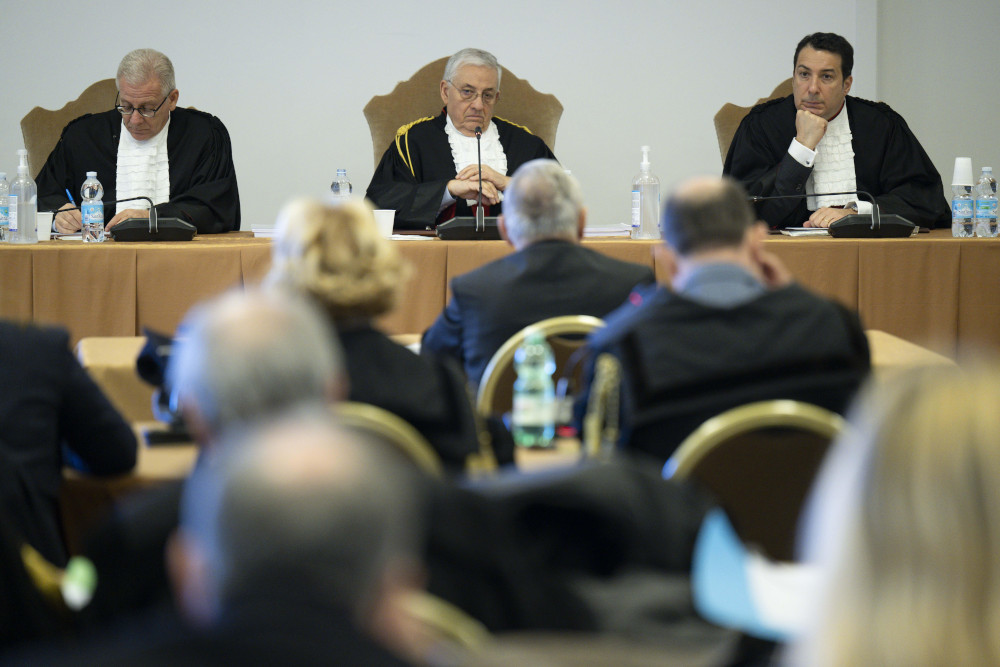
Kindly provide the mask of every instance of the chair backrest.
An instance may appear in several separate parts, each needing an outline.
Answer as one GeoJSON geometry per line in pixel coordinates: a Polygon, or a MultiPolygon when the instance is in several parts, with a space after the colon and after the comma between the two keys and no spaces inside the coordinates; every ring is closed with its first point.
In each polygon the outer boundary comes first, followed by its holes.
{"type": "MultiPolygon", "coordinates": [[[[513,364],[515,352],[530,334],[539,331],[545,336],[553,350],[556,364],[555,377],[561,377],[572,355],[585,343],[586,335],[595,329],[604,326],[604,321],[596,317],[585,315],[570,315],[549,318],[528,326],[511,336],[494,354],[484,370],[477,393],[476,404],[477,410],[483,415],[502,414],[511,410],[513,398],[513,385],[516,375],[513,364]]],[[[577,364],[573,371],[577,382],[582,371],[582,364],[577,364]]]]}
{"type": "Polygon", "coordinates": [[[776,86],[769,97],[761,98],[751,106],[745,107],[738,106],[731,103],[727,103],[721,107],[714,117],[714,121],[721,158],[724,163],[735,133],[743,119],[753,107],[766,101],[781,97],[785,97],[792,93],[791,77],[776,86]]]}
{"type": "Polygon", "coordinates": [[[594,365],[594,374],[582,427],[582,448],[585,455],[592,458],[606,458],[612,454],[619,440],[620,393],[622,373],[621,363],[612,353],[602,353],[597,358],[594,365]]]}
{"type": "Polygon", "coordinates": [[[107,111],[113,108],[117,91],[115,79],[110,78],[98,81],[85,89],[76,100],[70,101],[59,110],[49,110],[36,106],[23,117],[20,124],[25,146],[28,152],[29,173],[35,178],[60,138],[62,131],[69,122],[85,114],[107,111]]]}
{"type": "Polygon", "coordinates": [[[361,434],[377,442],[383,443],[394,449],[419,469],[435,478],[443,476],[443,466],[438,455],[431,445],[415,427],[396,415],[379,407],[367,403],[345,401],[335,404],[333,409],[339,424],[347,429],[361,434]]]}
{"type": "Polygon", "coordinates": [[[845,422],[839,415],[814,405],[790,400],[775,400],[753,403],[729,410],[707,421],[687,437],[664,467],[664,476],[679,479],[694,479],[712,492],[732,520],[734,527],[744,543],[757,545],[772,559],[789,561],[794,558],[796,530],[801,509],[831,442],[844,428],[845,422]]]}
{"type": "MultiPolygon", "coordinates": [[[[363,111],[370,128],[373,144],[374,164],[377,165],[383,153],[393,140],[399,127],[418,119],[439,114],[443,106],[440,94],[440,84],[448,57],[428,63],[405,81],[400,81],[390,93],[373,97],[366,105],[363,111]]],[[[538,136],[554,151],[557,127],[564,108],[554,95],[539,92],[526,81],[517,77],[506,68],[502,68],[501,94],[494,111],[495,115],[525,127],[538,136]]]]}

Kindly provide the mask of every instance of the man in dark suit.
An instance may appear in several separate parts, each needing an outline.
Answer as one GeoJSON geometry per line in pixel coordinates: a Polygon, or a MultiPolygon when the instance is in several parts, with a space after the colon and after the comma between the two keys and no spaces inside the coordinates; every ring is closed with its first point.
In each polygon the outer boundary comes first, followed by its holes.
{"type": "Polygon", "coordinates": [[[730,178],[705,177],[685,183],[666,203],[661,225],[666,244],[659,249],[663,263],[671,267],[671,286],[646,290],[607,318],[607,326],[595,332],[588,342],[593,358],[605,351],[615,354],[622,362],[622,438],[624,446],[666,460],[683,438],[707,419],[727,409],[754,401],[784,398],[805,401],[842,413],[870,368],[869,346],[856,313],[796,285],[778,259],[763,249],[764,223],[757,222],[742,187],[730,178]]]}
{"type": "Polygon", "coordinates": [[[0,465],[5,483],[0,490],[0,510],[13,519],[14,524],[28,542],[52,563],[63,567],[68,557],[59,523],[58,494],[64,465],[69,465],[87,473],[98,475],[122,474],[132,469],[136,461],[136,441],[132,430],[73,356],[66,331],[0,321],[0,465]]]}
{"type": "Polygon", "coordinates": [[[613,259],[580,245],[587,217],[579,186],[554,160],[535,160],[525,164],[515,172],[506,191],[505,212],[498,219],[499,232],[517,252],[454,279],[451,284],[452,298],[444,311],[423,337],[422,351],[448,354],[462,361],[471,384],[477,385],[489,360],[508,338],[525,326],[550,317],[581,314],[602,317],[622,303],[637,284],[653,283],[654,276],[651,268],[613,259]]]}

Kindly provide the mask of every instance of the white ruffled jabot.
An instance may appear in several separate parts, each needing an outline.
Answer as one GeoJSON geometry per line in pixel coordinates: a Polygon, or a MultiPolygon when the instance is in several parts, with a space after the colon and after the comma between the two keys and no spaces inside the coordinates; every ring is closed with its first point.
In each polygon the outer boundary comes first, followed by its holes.
{"type": "MultiPolygon", "coordinates": [[[[117,199],[121,200],[138,196],[147,196],[156,204],[167,202],[170,194],[169,167],[167,140],[170,123],[169,117],[164,127],[157,135],[142,141],[135,140],[122,124],[117,156],[117,199]]],[[[143,200],[116,203],[116,213],[126,209],[145,209],[149,206],[143,200]]]]}
{"type": "Polygon", "coordinates": [[[821,196],[823,192],[849,192],[857,190],[852,137],[846,106],[828,124],[826,132],[816,148],[816,154],[812,172],[806,184],[807,192],[820,193],[820,196],[807,197],[807,206],[810,211],[823,207],[840,206],[856,201],[857,195],[821,196]]]}
{"type": "MultiPolygon", "coordinates": [[[[478,164],[477,153],[477,140],[475,136],[469,137],[462,134],[454,125],[450,117],[446,115],[446,125],[445,130],[449,140],[457,174],[467,166],[478,164]]],[[[507,175],[507,159],[499,139],[498,131],[495,123],[491,122],[489,126],[482,132],[481,141],[482,163],[490,167],[500,174],[507,175]]],[[[477,200],[468,200],[470,205],[475,204],[477,200]]],[[[502,193],[499,193],[502,201],[502,193]]]]}

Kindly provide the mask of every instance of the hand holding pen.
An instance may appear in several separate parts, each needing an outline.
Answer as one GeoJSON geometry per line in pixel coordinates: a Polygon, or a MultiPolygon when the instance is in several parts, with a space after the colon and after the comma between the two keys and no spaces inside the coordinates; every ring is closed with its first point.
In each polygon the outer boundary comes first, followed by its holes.
{"type": "Polygon", "coordinates": [[[71,193],[68,188],[65,191],[70,202],[61,207],[54,217],[54,228],[55,232],[64,234],[73,233],[81,230],[82,226],[82,219],[80,210],[77,206],[71,193]]]}

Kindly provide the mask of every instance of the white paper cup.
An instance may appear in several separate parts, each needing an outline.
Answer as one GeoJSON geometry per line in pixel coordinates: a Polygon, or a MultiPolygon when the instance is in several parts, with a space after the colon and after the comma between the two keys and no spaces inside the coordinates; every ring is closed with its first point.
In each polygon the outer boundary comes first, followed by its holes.
{"type": "Polygon", "coordinates": [[[376,209],[374,212],[375,220],[380,233],[383,237],[387,238],[392,235],[394,223],[395,210],[381,209],[376,209]]]}
{"type": "Polygon", "coordinates": [[[974,185],[972,169],[971,157],[956,157],[952,181],[952,185],[970,186],[974,185]]]}
{"type": "Polygon", "coordinates": [[[53,218],[53,212],[38,212],[36,215],[36,221],[37,237],[38,241],[47,241],[51,239],[53,218]]]}

